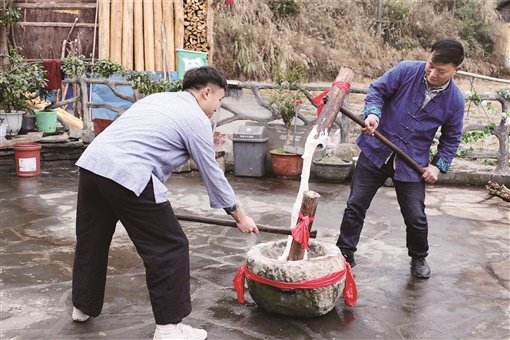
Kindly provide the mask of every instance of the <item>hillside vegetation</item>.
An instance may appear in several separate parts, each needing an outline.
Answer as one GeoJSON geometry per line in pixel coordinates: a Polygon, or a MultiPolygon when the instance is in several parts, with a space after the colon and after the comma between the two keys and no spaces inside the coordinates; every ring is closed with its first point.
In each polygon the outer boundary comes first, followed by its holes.
{"type": "Polygon", "coordinates": [[[489,76],[507,78],[509,73],[504,66],[504,53],[506,46],[508,25],[501,20],[495,9],[497,2],[488,0],[384,0],[383,12],[382,37],[376,37],[376,19],[379,0],[324,0],[320,1],[298,0],[234,0],[235,6],[226,6],[224,0],[215,0],[214,35],[215,39],[214,63],[230,79],[261,81],[271,81],[273,66],[290,67],[300,64],[305,68],[307,82],[333,81],[342,65],[348,65],[354,68],[355,72],[365,77],[377,77],[401,59],[425,60],[428,55],[431,46],[435,40],[447,37],[456,38],[465,46],[466,58],[462,70],[489,76]]]}

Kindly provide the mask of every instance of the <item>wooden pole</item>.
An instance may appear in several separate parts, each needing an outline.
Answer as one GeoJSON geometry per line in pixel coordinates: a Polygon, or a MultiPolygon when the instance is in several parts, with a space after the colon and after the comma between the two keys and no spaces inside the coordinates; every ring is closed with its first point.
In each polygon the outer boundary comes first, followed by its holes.
{"type": "Polygon", "coordinates": [[[153,26],[154,32],[154,55],[155,63],[154,65],[155,71],[163,71],[163,59],[162,44],[163,46],[162,37],[162,21],[163,17],[162,8],[162,0],[154,0],[154,8],[153,6],[154,20],[153,26]]]}
{"type": "Polygon", "coordinates": [[[113,0],[111,4],[110,23],[110,59],[114,62],[118,63],[122,63],[122,28],[123,20],[122,22],[123,12],[123,0],[113,0]]]}
{"type": "Polygon", "coordinates": [[[163,11],[164,33],[164,37],[166,44],[166,69],[168,72],[176,70],[175,57],[174,31],[174,0],[164,0],[162,6],[163,4],[163,11]]]}
{"type": "Polygon", "coordinates": [[[133,19],[134,1],[136,0],[124,0],[123,14],[122,35],[122,64],[125,68],[129,69],[133,69],[134,61],[134,54],[133,56],[134,46],[133,44],[134,36],[133,30],[134,26],[134,17],[133,19]]]}
{"type": "Polygon", "coordinates": [[[208,64],[211,65],[213,64],[214,42],[214,32],[213,34],[214,17],[213,0],[208,0],[207,3],[207,15],[206,22],[207,36],[207,40],[208,50],[207,48],[208,56],[208,64]]]}
{"type": "Polygon", "coordinates": [[[144,54],[144,31],[143,8],[143,4],[141,0],[134,1],[134,69],[138,71],[142,71],[145,69],[144,54]]]}
{"type": "MultiPolygon", "coordinates": [[[[374,136],[379,140],[386,146],[396,153],[399,157],[421,175],[425,172],[425,169],[420,166],[415,160],[408,155],[401,149],[394,144],[380,133],[377,131],[375,131],[374,136]]],[[[364,121],[353,113],[346,109],[342,107],[340,110],[344,115],[348,117],[362,127],[366,126],[365,125],[364,121]]]]}
{"type": "MultiPolygon", "coordinates": [[[[184,7],[183,0],[175,0],[174,5],[174,49],[184,49],[184,7]]],[[[177,71],[177,58],[175,58],[175,68],[177,71]]]]}
{"type": "MultiPolygon", "coordinates": [[[[317,135],[324,134],[328,135],[330,130],[343,103],[348,93],[347,93],[336,85],[333,85],[330,91],[328,96],[328,100],[323,109],[320,116],[317,121],[317,135]]],[[[344,66],[340,70],[334,82],[346,83],[350,84],[354,74],[353,70],[349,67],[344,66]]]]}
{"type": "MultiPolygon", "coordinates": [[[[183,214],[174,214],[178,220],[212,224],[231,227],[237,227],[236,222],[231,220],[227,220],[215,218],[211,218],[193,215],[183,214]]],[[[256,224],[259,231],[284,235],[291,235],[291,229],[287,228],[256,224]]],[[[316,231],[311,231],[310,236],[311,238],[315,238],[317,233],[316,231]]]]}
{"type": "Polygon", "coordinates": [[[110,45],[109,47],[110,35],[110,0],[99,0],[99,16],[98,23],[99,21],[98,34],[98,58],[107,58],[111,55],[109,53],[110,45]]]}
{"type": "MultiPolygon", "coordinates": [[[[312,218],[316,215],[315,214],[320,196],[319,194],[313,191],[308,190],[303,193],[303,198],[301,208],[301,213],[305,216],[312,218]]],[[[292,242],[288,258],[289,261],[295,261],[302,260],[307,249],[302,249],[301,243],[299,243],[293,239],[292,242]]],[[[310,231],[312,227],[313,221],[309,221],[308,230],[310,231]]],[[[298,217],[298,225],[302,219],[298,217]]]]}
{"type": "Polygon", "coordinates": [[[143,4],[144,26],[144,39],[145,43],[144,46],[145,68],[146,71],[155,71],[154,47],[155,49],[154,40],[154,27],[153,23],[154,19],[154,0],[144,0],[143,4]]]}

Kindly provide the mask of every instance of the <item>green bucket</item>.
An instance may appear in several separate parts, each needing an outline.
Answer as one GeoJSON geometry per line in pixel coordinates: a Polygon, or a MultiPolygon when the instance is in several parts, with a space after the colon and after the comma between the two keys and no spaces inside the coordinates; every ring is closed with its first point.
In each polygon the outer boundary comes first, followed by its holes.
{"type": "Polygon", "coordinates": [[[57,114],[57,110],[49,110],[45,111],[41,110],[37,110],[33,112],[35,112],[36,118],[37,130],[41,132],[48,133],[52,133],[56,131],[57,114]]]}

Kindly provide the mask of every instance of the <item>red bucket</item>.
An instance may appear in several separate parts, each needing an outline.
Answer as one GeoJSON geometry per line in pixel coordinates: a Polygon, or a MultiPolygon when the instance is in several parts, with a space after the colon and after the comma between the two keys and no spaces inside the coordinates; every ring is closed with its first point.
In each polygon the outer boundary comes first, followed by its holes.
{"type": "Polygon", "coordinates": [[[21,177],[32,177],[40,175],[40,157],[41,143],[18,143],[13,145],[15,156],[16,174],[21,177]]]}

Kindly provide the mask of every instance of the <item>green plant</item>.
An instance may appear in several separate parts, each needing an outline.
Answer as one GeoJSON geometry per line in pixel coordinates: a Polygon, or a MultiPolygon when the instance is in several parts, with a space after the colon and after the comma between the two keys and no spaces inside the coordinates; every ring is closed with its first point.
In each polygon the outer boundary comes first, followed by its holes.
{"type": "Polygon", "coordinates": [[[8,111],[22,111],[27,108],[26,101],[34,99],[38,97],[42,99],[46,98],[48,94],[46,87],[45,73],[40,63],[27,62],[15,49],[11,49],[9,58],[9,62],[5,66],[5,71],[0,73],[0,109],[8,111]]]}
{"type": "Polygon", "coordinates": [[[0,26],[10,26],[18,22],[21,18],[21,16],[22,12],[20,8],[14,7],[12,1],[7,1],[6,5],[5,6],[2,10],[2,15],[0,15],[0,26]]]}
{"type": "Polygon", "coordinates": [[[296,116],[298,101],[302,98],[304,89],[302,84],[303,80],[303,65],[297,65],[293,67],[284,69],[278,66],[274,68],[273,75],[274,82],[278,87],[272,91],[269,101],[271,108],[273,114],[280,117],[282,120],[286,129],[286,145],[290,145],[290,138],[292,129],[292,122],[295,116],[296,116]]]}
{"type": "Polygon", "coordinates": [[[295,1],[296,0],[275,0],[271,2],[269,2],[269,6],[273,12],[276,18],[281,18],[294,17],[299,14],[300,10],[300,9],[298,5],[295,1]]]}
{"type": "Polygon", "coordinates": [[[183,89],[181,81],[171,81],[161,78],[156,78],[148,72],[130,70],[126,70],[123,66],[107,58],[98,59],[93,63],[87,63],[83,55],[74,56],[70,55],[62,61],[62,71],[73,79],[83,75],[89,70],[94,73],[95,77],[108,78],[115,74],[122,76],[130,83],[133,89],[144,95],[159,92],[176,92],[183,89]]]}
{"type": "MultiPolygon", "coordinates": [[[[458,150],[456,156],[459,157],[463,157],[468,153],[474,151],[473,145],[488,136],[492,135],[494,130],[496,127],[496,123],[491,122],[484,126],[483,130],[476,130],[463,133],[461,137],[461,143],[469,145],[469,147],[458,150]]],[[[489,119],[487,112],[500,117],[502,123],[503,123],[510,118],[510,112],[505,112],[493,106],[491,102],[483,99],[476,91],[466,91],[465,96],[468,103],[467,111],[469,112],[470,106],[472,104],[478,107],[481,107],[489,119]]],[[[500,89],[495,91],[497,94],[505,99],[510,99],[510,92],[506,89],[500,89]]]]}
{"type": "Polygon", "coordinates": [[[85,57],[82,55],[69,55],[63,59],[61,66],[62,71],[71,78],[74,79],[86,73],[87,67],[85,61],[85,57]]]}

